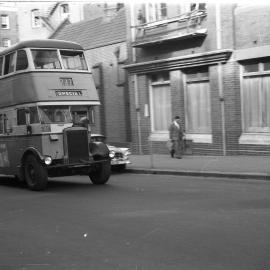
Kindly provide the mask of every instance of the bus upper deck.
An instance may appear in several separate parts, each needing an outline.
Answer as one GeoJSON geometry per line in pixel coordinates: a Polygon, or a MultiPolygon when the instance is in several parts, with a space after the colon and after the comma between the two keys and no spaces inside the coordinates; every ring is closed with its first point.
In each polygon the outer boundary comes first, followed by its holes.
{"type": "Polygon", "coordinates": [[[1,52],[0,53],[0,91],[1,99],[0,106],[3,107],[32,102],[45,102],[52,101],[60,103],[67,101],[81,101],[90,104],[95,105],[99,104],[99,99],[94,84],[91,72],[88,67],[83,51],[83,48],[78,44],[70,42],[57,40],[28,40],[20,43],[1,52]]]}

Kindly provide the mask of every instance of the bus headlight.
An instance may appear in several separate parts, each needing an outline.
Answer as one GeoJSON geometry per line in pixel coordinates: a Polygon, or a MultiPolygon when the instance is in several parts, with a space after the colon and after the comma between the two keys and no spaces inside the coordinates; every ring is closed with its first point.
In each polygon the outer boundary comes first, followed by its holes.
{"type": "Polygon", "coordinates": [[[44,161],[46,165],[50,165],[52,162],[52,158],[50,156],[46,156],[44,159],[44,161]]]}
{"type": "Polygon", "coordinates": [[[111,150],[109,153],[109,156],[112,160],[115,156],[115,152],[111,150]]]}

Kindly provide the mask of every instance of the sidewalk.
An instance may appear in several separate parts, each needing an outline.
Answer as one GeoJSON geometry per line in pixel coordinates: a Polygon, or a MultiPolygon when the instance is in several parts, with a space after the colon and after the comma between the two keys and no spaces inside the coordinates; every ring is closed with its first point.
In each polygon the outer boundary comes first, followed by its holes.
{"type": "Polygon", "coordinates": [[[206,176],[225,177],[270,180],[270,157],[256,156],[195,156],[187,155],[180,159],[171,158],[169,155],[159,155],[156,154],[152,155],[131,155],[131,164],[127,165],[127,172],[137,173],[158,174],[180,175],[199,176],[206,176]]]}

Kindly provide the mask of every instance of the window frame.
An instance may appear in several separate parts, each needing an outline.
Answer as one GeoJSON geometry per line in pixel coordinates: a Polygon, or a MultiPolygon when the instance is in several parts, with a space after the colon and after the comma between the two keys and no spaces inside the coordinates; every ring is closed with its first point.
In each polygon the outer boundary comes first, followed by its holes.
{"type": "Polygon", "coordinates": [[[31,12],[31,22],[32,28],[40,28],[42,25],[40,18],[40,16],[36,14],[39,13],[39,9],[35,8],[36,9],[32,9],[31,12]]]}
{"type": "Polygon", "coordinates": [[[145,3],[145,15],[146,23],[149,23],[157,21],[164,20],[168,18],[168,6],[166,2],[165,1],[159,2],[152,1],[145,3]],[[164,17],[162,13],[164,13],[166,14],[164,17]]]}
{"type": "MultiPolygon", "coordinates": [[[[270,63],[270,58],[259,58],[251,61],[246,60],[241,63],[240,64],[240,74],[241,104],[241,122],[242,134],[248,134],[246,135],[257,134],[270,134],[270,126],[268,127],[260,127],[262,128],[254,127],[247,127],[245,123],[245,117],[244,90],[244,82],[245,78],[259,78],[260,80],[260,85],[262,82],[262,80],[264,76],[270,77],[270,70],[264,70],[264,66],[265,60],[269,59],[267,63],[270,63]],[[249,65],[247,64],[252,63],[258,64],[258,71],[254,72],[246,72],[245,69],[245,65],[249,65]]],[[[263,107],[262,110],[267,109],[267,108],[266,104],[264,109],[263,107]]]]}
{"type": "Polygon", "coordinates": [[[151,130],[151,134],[161,135],[163,134],[168,136],[169,132],[168,129],[170,122],[170,120],[167,127],[163,130],[155,130],[154,124],[155,120],[154,109],[154,105],[153,107],[154,101],[153,96],[154,86],[168,86],[169,94],[170,98],[170,102],[169,104],[170,108],[169,112],[170,111],[169,119],[173,118],[172,117],[172,113],[171,94],[171,87],[170,89],[171,84],[170,80],[170,76],[169,72],[165,72],[168,73],[168,80],[162,80],[163,77],[162,72],[156,74],[158,79],[157,81],[153,81],[153,79],[149,77],[148,76],[149,94],[150,116],[151,130]]]}
{"type": "Polygon", "coordinates": [[[1,14],[1,29],[10,29],[10,19],[8,14],[1,14]]]}
{"type": "Polygon", "coordinates": [[[184,96],[185,118],[185,128],[186,132],[194,141],[210,143],[212,142],[212,124],[211,103],[211,89],[210,80],[209,67],[207,66],[203,66],[201,67],[188,69],[183,71],[184,92],[184,96]],[[189,121],[188,116],[188,112],[187,110],[188,106],[187,101],[188,103],[188,84],[197,83],[204,83],[206,82],[210,83],[209,84],[209,101],[209,115],[208,115],[210,123],[209,131],[207,132],[190,132],[188,129],[188,125],[189,121]],[[188,78],[188,74],[195,74],[197,75],[192,78],[188,78]],[[203,75],[206,73],[206,76],[203,75]]]}
{"type": "Polygon", "coordinates": [[[3,47],[7,48],[11,46],[11,40],[8,38],[3,38],[2,41],[3,47]],[[7,42],[7,45],[5,45],[5,42],[7,42]]]}
{"type": "Polygon", "coordinates": [[[70,12],[70,8],[68,3],[62,3],[61,6],[61,10],[62,14],[69,14],[70,12]]]}

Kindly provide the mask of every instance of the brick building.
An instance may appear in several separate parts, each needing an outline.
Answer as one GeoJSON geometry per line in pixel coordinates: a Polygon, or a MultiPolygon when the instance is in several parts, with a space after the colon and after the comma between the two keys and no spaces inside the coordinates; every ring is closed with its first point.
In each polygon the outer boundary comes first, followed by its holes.
{"type": "Polygon", "coordinates": [[[100,96],[101,106],[96,108],[95,113],[95,121],[92,126],[92,132],[98,132],[107,136],[107,141],[113,143],[123,144],[127,145],[131,141],[130,126],[129,94],[126,73],[123,67],[126,63],[128,55],[127,42],[127,19],[126,9],[121,5],[116,5],[114,9],[111,6],[109,15],[102,13],[100,17],[92,20],[87,20],[72,24],[66,25],[50,37],[53,38],[77,42],[83,46],[87,60],[92,69],[96,86],[100,96]]]}
{"type": "Polygon", "coordinates": [[[270,41],[268,33],[270,26],[268,16],[270,9],[270,5],[225,4],[213,3],[201,4],[153,3],[146,3],[131,4],[131,10],[132,48],[129,52],[131,61],[126,67],[129,75],[133,151],[146,154],[150,151],[157,153],[167,153],[166,144],[168,137],[168,126],[173,116],[179,115],[186,133],[187,140],[192,143],[188,150],[194,154],[225,155],[253,154],[260,155],[270,155],[270,41]]]}
{"type": "Polygon", "coordinates": [[[10,45],[18,42],[18,22],[17,9],[13,3],[9,3],[1,4],[0,2],[0,18],[1,22],[0,29],[0,48],[3,49],[10,46],[10,45]]]}

